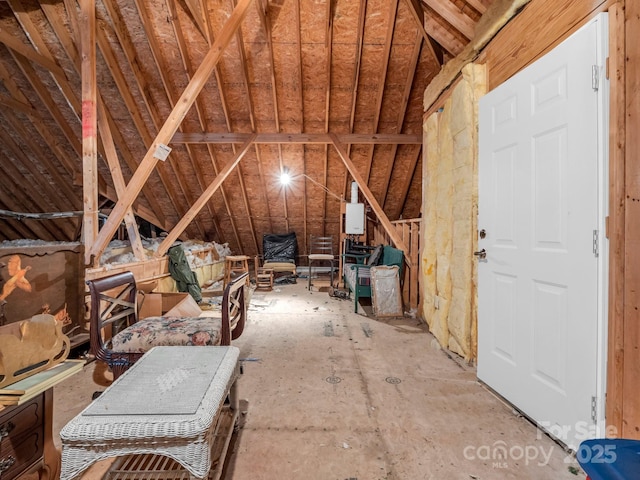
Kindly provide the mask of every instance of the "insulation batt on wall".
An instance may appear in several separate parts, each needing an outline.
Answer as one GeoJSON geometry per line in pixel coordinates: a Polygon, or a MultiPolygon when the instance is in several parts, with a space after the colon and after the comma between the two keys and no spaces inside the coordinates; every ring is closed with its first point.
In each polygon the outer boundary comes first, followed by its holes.
{"type": "Polygon", "coordinates": [[[461,79],[446,102],[443,110],[428,117],[425,122],[425,147],[423,209],[425,213],[422,236],[424,240],[421,263],[423,303],[423,314],[432,332],[441,345],[471,361],[477,357],[477,325],[476,260],[473,253],[477,240],[474,235],[477,230],[477,111],[479,98],[486,90],[485,66],[470,64],[463,69],[461,79]]]}

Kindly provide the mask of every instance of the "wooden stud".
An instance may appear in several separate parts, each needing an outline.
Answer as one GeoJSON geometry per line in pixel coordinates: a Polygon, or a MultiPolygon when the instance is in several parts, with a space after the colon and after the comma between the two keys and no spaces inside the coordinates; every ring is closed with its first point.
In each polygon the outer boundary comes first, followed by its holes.
{"type": "Polygon", "coordinates": [[[96,24],[95,9],[95,0],[80,0],[81,16],[81,41],[82,63],[81,67],[82,85],[82,149],[84,214],[83,221],[83,242],[85,246],[85,264],[91,264],[92,262],[90,250],[98,234],[98,180],[97,157],[97,96],[95,28],[96,24]]]}
{"type": "Polygon", "coordinates": [[[624,82],[625,76],[625,46],[624,41],[625,31],[624,8],[620,5],[614,5],[609,11],[610,50],[609,55],[610,95],[609,184],[609,209],[608,236],[610,244],[609,259],[608,338],[607,391],[605,414],[607,426],[615,428],[617,432],[623,432],[624,366],[625,361],[624,342],[625,235],[625,96],[624,82]]]}

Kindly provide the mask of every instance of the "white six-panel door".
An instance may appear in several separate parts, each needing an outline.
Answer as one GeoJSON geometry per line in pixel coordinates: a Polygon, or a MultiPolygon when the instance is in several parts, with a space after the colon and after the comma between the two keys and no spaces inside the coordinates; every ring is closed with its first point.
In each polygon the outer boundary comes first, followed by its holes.
{"type": "Polygon", "coordinates": [[[479,249],[486,251],[486,258],[479,258],[478,378],[567,445],[575,448],[594,424],[592,405],[597,396],[598,366],[598,237],[601,224],[599,162],[601,131],[599,123],[603,60],[598,55],[604,17],[598,17],[542,58],[481,99],[480,105],[479,192],[479,249]]]}

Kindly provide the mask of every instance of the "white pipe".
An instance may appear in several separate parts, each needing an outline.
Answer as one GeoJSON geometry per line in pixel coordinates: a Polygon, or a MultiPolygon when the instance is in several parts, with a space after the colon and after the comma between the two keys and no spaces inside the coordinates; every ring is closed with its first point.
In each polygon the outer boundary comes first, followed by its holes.
{"type": "Polygon", "coordinates": [[[358,186],[357,182],[353,181],[351,187],[351,203],[358,203],[358,186]]]}

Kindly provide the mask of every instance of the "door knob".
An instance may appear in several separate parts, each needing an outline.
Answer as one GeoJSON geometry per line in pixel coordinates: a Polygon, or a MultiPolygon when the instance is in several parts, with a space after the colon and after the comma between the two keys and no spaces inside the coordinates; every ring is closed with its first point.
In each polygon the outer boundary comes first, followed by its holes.
{"type": "Polygon", "coordinates": [[[486,257],[486,251],[483,247],[483,249],[479,251],[475,251],[474,254],[476,256],[481,259],[485,259],[486,257]]]}

